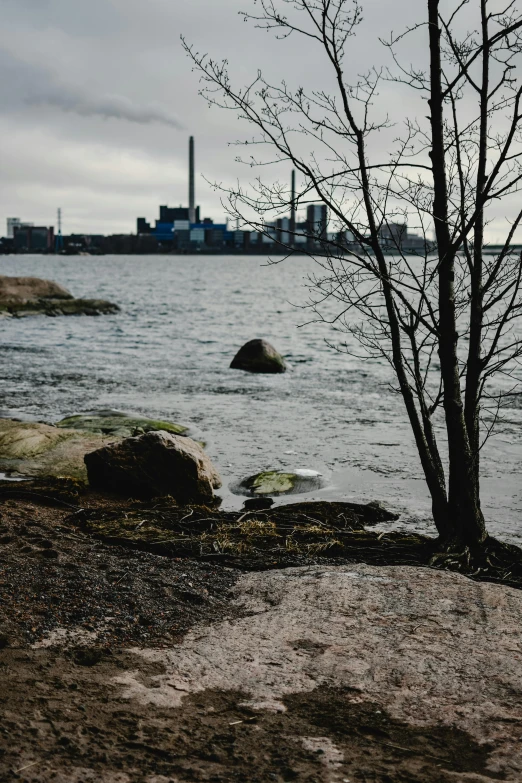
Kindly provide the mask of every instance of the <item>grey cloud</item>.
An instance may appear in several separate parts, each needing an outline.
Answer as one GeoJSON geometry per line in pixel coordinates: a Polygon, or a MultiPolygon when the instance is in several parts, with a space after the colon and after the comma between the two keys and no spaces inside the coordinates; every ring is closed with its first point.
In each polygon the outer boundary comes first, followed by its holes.
{"type": "Polygon", "coordinates": [[[99,95],[62,82],[50,72],[20,61],[4,50],[0,54],[0,69],[5,77],[0,85],[0,104],[4,112],[30,105],[39,106],[52,106],[64,111],[75,113],[81,116],[96,116],[108,119],[116,119],[140,124],[159,123],[179,130],[185,127],[173,114],[156,105],[148,103],[138,104],[121,95],[99,95]]]}
{"type": "MultiPolygon", "coordinates": [[[[289,164],[258,171],[234,162],[239,149],[227,143],[252,136],[252,129],[238,121],[234,113],[212,109],[198,96],[199,80],[179,43],[180,32],[199,51],[228,60],[234,86],[249,84],[260,66],[274,84],[284,77],[292,89],[302,86],[307,90],[332,90],[332,70],[316,48],[295,36],[282,42],[244,22],[237,12],[257,9],[254,0],[63,0],[0,0],[2,19],[0,32],[0,131],[3,151],[0,182],[0,234],[6,215],[19,214],[29,220],[48,213],[49,203],[63,206],[69,216],[68,230],[129,230],[137,213],[153,218],[160,203],[180,203],[186,199],[186,163],[188,134],[196,136],[197,196],[205,214],[221,220],[223,213],[220,197],[206,182],[234,183],[238,179],[247,186],[260,172],[265,179],[289,179],[289,164]],[[41,162],[52,157],[52,165],[42,169],[41,162]],[[181,121],[187,130],[179,132],[181,121]]],[[[392,27],[397,33],[425,16],[425,6],[410,0],[364,0],[364,21],[358,36],[350,40],[346,69],[351,79],[374,65],[391,65],[389,54],[379,42],[379,37],[387,38],[392,27]]],[[[397,135],[403,116],[423,118],[427,112],[423,101],[385,83],[373,106],[378,119],[387,113],[397,121],[397,135]]],[[[424,34],[405,43],[404,62],[423,68],[427,57],[424,34]]]]}

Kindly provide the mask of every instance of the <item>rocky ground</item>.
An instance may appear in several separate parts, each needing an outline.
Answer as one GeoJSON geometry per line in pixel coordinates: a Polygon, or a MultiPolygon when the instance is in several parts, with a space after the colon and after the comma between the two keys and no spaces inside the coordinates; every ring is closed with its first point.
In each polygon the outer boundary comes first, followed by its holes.
{"type": "Polygon", "coordinates": [[[4,484],[0,506],[0,780],[70,783],[155,783],[199,781],[307,781],[321,783],[521,780],[520,742],[522,678],[522,592],[506,586],[475,582],[459,574],[403,565],[427,556],[425,538],[388,548],[390,561],[402,564],[384,567],[359,563],[382,560],[387,537],[368,531],[358,515],[337,508],[328,512],[344,545],[344,555],[329,556],[324,547],[324,508],[308,509],[310,539],[303,537],[303,508],[292,518],[272,514],[273,525],[212,509],[177,509],[175,504],[138,504],[82,492],[71,482],[58,486],[4,484]],[[193,523],[201,556],[176,557],[181,527],[193,523]],[[281,531],[293,539],[285,554],[273,546],[281,531]]]}

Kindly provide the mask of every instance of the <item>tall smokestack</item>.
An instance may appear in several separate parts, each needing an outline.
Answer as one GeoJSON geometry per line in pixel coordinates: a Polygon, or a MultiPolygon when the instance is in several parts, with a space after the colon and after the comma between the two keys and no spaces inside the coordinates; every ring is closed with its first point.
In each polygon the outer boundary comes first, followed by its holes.
{"type": "Polygon", "coordinates": [[[195,195],[195,167],[194,144],[194,138],[192,135],[189,140],[189,219],[190,223],[196,223],[195,195]]]}
{"type": "Polygon", "coordinates": [[[294,244],[295,238],[296,218],[296,202],[295,169],[293,169],[291,175],[291,201],[290,224],[290,245],[294,244]]]}

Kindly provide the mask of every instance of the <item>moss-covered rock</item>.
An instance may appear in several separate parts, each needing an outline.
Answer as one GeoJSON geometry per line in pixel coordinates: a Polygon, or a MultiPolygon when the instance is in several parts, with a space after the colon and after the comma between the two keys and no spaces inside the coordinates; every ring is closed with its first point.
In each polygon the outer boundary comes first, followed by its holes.
{"type": "Polygon", "coordinates": [[[113,410],[105,409],[66,417],[56,424],[58,428],[72,429],[95,434],[109,435],[120,438],[132,437],[136,434],[162,430],[178,435],[184,435],[188,433],[188,428],[183,425],[162,420],[157,420],[137,415],[129,414],[113,410]]]}
{"type": "Polygon", "coordinates": [[[84,462],[85,454],[100,449],[109,444],[137,434],[162,430],[177,435],[185,435],[189,428],[178,424],[110,410],[103,410],[67,417],[54,426],[35,422],[23,422],[0,418],[0,471],[15,476],[27,476],[39,478],[70,477],[87,483],[87,471],[84,462]]]}
{"type": "Polygon", "coordinates": [[[84,456],[87,452],[100,448],[110,442],[111,438],[106,436],[63,429],[35,422],[22,422],[5,419],[0,419],[0,471],[13,475],[43,478],[52,477],[66,477],[86,481],[87,473],[84,462],[84,456]]]}
{"type": "Polygon", "coordinates": [[[250,496],[299,494],[321,489],[325,484],[323,477],[319,472],[311,470],[297,470],[293,472],[275,471],[264,471],[243,480],[231,486],[231,490],[234,494],[250,496]]]}
{"type": "Polygon", "coordinates": [[[0,303],[0,316],[7,316],[20,317],[38,315],[56,316],[65,315],[95,315],[114,314],[120,311],[119,306],[108,301],[95,299],[73,299],[67,300],[38,299],[22,303],[0,303]]]}

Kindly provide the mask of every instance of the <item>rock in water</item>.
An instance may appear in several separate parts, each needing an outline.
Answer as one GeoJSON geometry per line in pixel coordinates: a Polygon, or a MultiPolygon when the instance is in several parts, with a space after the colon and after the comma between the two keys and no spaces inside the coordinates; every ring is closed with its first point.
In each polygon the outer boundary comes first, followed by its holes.
{"type": "Polygon", "coordinates": [[[102,300],[95,299],[89,300],[77,299],[65,288],[52,281],[31,277],[18,277],[0,276],[0,316],[11,316],[44,315],[54,316],[61,315],[89,315],[112,314],[117,313],[120,308],[115,304],[102,300]]]}
{"type": "Polygon", "coordinates": [[[33,277],[18,277],[0,276],[0,302],[8,304],[25,304],[32,301],[41,299],[46,300],[69,300],[73,299],[72,294],[66,289],[53,281],[45,280],[33,277]]]}
{"type": "Polygon", "coordinates": [[[297,494],[309,492],[321,489],[325,486],[324,478],[319,472],[312,470],[296,470],[292,472],[274,470],[258,473],[230,486],[233,494],[255,497],[263,496],[297,494]]]}
{"type": "Polygon", "coordinates": [[[230,366],[233,369],[237,369],[254,373],[284,373],[287,369],[286,364],[282,356],[277,352],[275,348],[266,341],[262,339],[253,339],[245,344],[238,352],[234,358],[230,366]]]}
{"type": "Polygon", "coordinates": [[[168,494],[181,503],[195,502],[202,503],[213,501],[213,489],[221,487],[221,480],[210,460],[199,444],[189,438],[162,431],[157,431],[126,439],[85,455],[85,461],[90,485],[96,489],[113,492],[126,496],[145,499],[168,494]]]}

